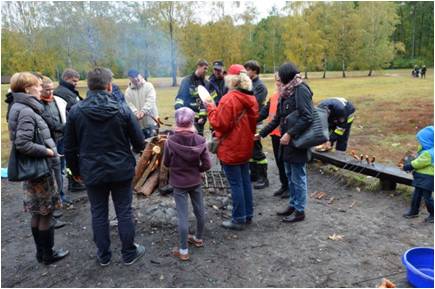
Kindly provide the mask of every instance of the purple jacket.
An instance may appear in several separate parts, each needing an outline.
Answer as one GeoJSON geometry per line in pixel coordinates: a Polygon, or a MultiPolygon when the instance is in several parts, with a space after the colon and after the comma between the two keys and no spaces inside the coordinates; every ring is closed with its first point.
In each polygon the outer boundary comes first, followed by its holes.
{"type": "Polygon", "coordinates": [[[171,135],[165,144],[164,159],[164,165],[170,169],[169,178],[169,182],[173,187],[180,188],[191,188],[202,184],[201,173],[211,169],[211,160],[206,146],[206,142],[204,138],[196,133],[188,132],[175,132],[175,134],[171,135]]]}

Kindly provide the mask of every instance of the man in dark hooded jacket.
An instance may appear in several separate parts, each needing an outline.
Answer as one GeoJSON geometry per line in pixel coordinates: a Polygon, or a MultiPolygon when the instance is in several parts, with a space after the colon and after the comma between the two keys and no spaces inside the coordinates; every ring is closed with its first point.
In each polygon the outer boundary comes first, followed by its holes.
{"type": "Polygon", "coordinates": [[[144,149],[144,137],[135,116],[126,104],[117,102],[111,95],[112,87],[112,73],[109,69],[101,68],[96,68],[89,72],[87,78],[89,91],[86,99],[71,108],[66,126],[65,137],[65,156],[75,181],[83,181],[86,186],[91,207],[94,238],[97,248],[97,257],[101,266],[107,266],[111,260],[109,223],[108,218],[108,199],[111,194],[117,216],[119,233],[122,244],[122,255],[125,265],[131,265],[144,254],[144,247],[134,243],[135,230],[132,215],[132,189],[131,184],[135,168],[135,159],[130,148],[132,145],[135,152],[144,149]]]}

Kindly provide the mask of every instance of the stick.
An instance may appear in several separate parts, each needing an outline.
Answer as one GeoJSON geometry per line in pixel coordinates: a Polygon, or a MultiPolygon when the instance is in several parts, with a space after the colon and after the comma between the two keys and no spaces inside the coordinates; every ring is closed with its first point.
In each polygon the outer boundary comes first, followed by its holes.
{"type": "Polygon", "coordinates": [[[143,174],[137,182],[135,187],[134,188],[135,191],[139,193],[140,189],[145,182],[148,177],[153,171],[155,168],[155,163],[157,160],[159,156],[158,154],[155,154],[152,158],[151,162],[148,165],[146,169],[143,174]]]}
{"type": "Polygon", "coordinates": [[[141,193],[145,196],[147,197],[153,193],[158,184],[159,178],[159,173],[158,171],[154,171],[147,180],[141,188],[140,187],[139,193],[141,193]]]}
{"type": "Polygon", "coordinates": [[[351,205],[348,207],[352,208],[353,208],[353,207],[356,203],[356,201],[353,201],[351,205]]]}

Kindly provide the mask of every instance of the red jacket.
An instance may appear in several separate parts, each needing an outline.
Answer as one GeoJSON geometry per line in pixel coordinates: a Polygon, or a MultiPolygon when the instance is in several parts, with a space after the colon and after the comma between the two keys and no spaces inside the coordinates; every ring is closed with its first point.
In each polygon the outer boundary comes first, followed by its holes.
{"type": "Polygon", "coordinates": [[[218,107],[211,103],[207,107],[208,113],[208,117],[210,124],[214,129],[218,138],[224,137],[219,146],[217,152],[218,159],[225,164],[232,165],[247,163],[252,156],[254,142],[253,139],[256,129],[256,121],[258,117],[258,104],[255,96],[247,94],[237,90],[233,90],[223,96],[219,103],[218,107]],[[244,115],[240,118],[243,111],[245,111],[244,115]]]}

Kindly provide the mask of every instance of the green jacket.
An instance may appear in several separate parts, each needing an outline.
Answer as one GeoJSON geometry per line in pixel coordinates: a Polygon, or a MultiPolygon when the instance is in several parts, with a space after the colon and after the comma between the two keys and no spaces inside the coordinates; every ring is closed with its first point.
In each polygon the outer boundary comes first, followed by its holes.
{"type": "MultiPolygon", "coordinates": [[[[428,151],[424,151],[415,159],[411,162],[411,164],[415,172],[418,173],[426,175],[434,176],[434,166],[432,163],[431,155],[428,151]]],[[[422,146],[420,145],[419,144],[418,152],[422,151],[422,146]]]]}

